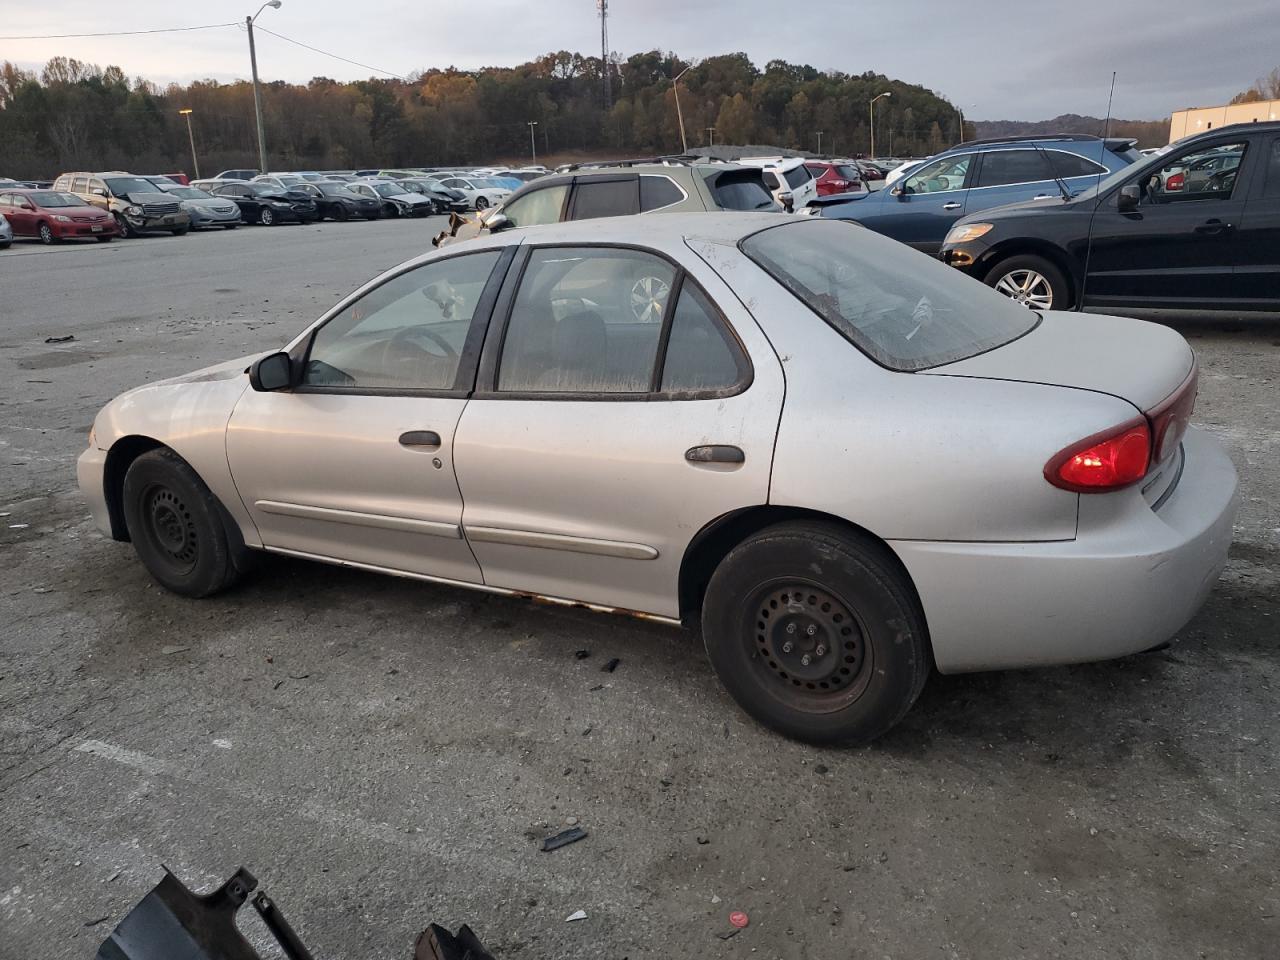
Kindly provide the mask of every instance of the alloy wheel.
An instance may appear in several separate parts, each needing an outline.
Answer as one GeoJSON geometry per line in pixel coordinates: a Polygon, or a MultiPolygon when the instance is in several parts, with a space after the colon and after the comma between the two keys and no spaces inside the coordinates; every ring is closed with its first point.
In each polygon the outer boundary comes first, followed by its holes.
{"type": "Polygon", "coordinates": [[[39,237],[42,243],[48,245],[52,244],[55,239],[50,226],[42,222],[39,227],[39,237]]]}
{"type": "Polygon", "coordinates": [[[670,284],[659,276],[643,276],[634,282],[630,295],[630,303],[633,314],[638,322],[658,323],[662,320],[670,290],[670,284]]]}
{"type": "Polygon", "coordinates": [[[994,289],[1012,300],[1030,308],[1049,310],[1053,305],[1053,291],[1050,282],[1044,275],[1032,269],[1021,268],[1010,271],[1001,277],[994,285],[994,289]]]}

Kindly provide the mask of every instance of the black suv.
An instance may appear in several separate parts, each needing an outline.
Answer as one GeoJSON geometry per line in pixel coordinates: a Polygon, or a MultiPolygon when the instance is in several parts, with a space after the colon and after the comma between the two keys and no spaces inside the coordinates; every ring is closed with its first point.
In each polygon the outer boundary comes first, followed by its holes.
{"type": "Polygon", "coordinates": [[[1044,199],[998,207],[959,220],[948,233],[938,257],[1032,308],[1137,307],[1276,311],[1280,308],[1280,121],[1228,126],[1184,139],[1157,154],[1111,175],[1077,197],[1044,199]]]}

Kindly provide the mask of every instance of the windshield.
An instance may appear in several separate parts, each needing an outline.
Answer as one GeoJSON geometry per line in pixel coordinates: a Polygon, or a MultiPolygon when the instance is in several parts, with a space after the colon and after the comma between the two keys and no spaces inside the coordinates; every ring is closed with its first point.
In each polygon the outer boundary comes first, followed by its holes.
{"type": "Polygon", "coordinates": [[[397,184],[383,183],[369,184],[380,196],[389,197],[406,194],[404,188],[397,184]]]}
{"type": "Polygon", "coordinates": [[[244,184],[250,190],[252,195],[258,197],[283,197],[283,191],[278,187],[268,184],[256,183],[258,184],[244,184]]]}
{"type": "Polygon", "coordinates": [[[809,220],[768,228],[741,241],[741,250],[814,312],[876,362],[896,371],[913,372],[971,357],[1017,339],[1038,324],[1039,316],[941,262],[849,222],[809,220]]]}
{"type": "Polygon", "coordinates": [[[195,200],[210,199],[210,195],[203,191],[192,187],[176,187],[164,191],[171,195],[183,199],[190,199],[195,200]]]}
{"type": "Polygon", "coordinates": [[[336,197],[358,198],[358,195],[348,189],[345,185],[324,183],[318,185],[318,189],[320,189],[325,196],[336,197]]]}
{"type": "Polygon", "coordinates": [[[42,191],[23,195],[38,206],[47,208],[80,206],[84,206],[84,201],[78,197],[70,194],[51,191],[42,191]]]}
{"type": "Polygon", "coordinates": [[[122,196],[132,193],[163,193],[158,186],[140,177],[110,177],[104,178],[104,182],[112,194],[116,196],[122,196]]]}

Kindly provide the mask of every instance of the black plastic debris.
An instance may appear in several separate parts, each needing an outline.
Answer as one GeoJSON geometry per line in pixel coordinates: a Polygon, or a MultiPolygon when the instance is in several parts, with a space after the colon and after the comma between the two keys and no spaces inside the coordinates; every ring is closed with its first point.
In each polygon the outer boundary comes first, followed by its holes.
{"type": "Polygon", "coordinates": [[[588,832],[580,826],[576,826],[543,840],[541,850],[546,853],[576,842],[588,836],[588,832]]]}
{"type": "Polygon", "coordinates": [[[455,934],[434,923],[420,934],[415,944],[414,960],[495,960],[468,925],[462,925],[455,934]]]}
{"type": "Polygon", "coordinates": [[[610,673],[614,672],[620,663],[620,658],[611,658],[602,668],[602,672],[606,672],[610,673]]]}
{"type": "Polygon", "coordinates": [[[586,649],[582,649],[575,651],[574,657],[580,660],[590,657],[590,650],[586,649]]]}
{"type": "Polygon", "coordinates": [[[45,338],[44,342],[47,344],[59,344],[73,341],[76,339],[74,335],[66,335],[64,336],[53,336],[45,338]]]}

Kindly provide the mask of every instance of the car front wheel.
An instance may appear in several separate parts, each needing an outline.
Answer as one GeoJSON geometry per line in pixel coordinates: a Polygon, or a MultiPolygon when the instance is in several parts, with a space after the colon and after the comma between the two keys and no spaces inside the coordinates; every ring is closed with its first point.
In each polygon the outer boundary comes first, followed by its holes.
{"type": "Polygon", "coordinates": [[[1018,255],[1000,262],[987,274],[986,283],[1000,293],[1020,304],[1036,310],[1066,310],[1070,304],[1070,296],[1067,282],[1061,270],[1049,260],[1033,255],[1018,255]]]}
{"type": "Polygon", "coordinates": [[[739,705],[757,720],[786,736],[817,744],[866,743],[896,725],[919,696],[931,666],[925,623],[913,587],[885,546],[866,536],[818,522],[789,522],[764,529],[733,548],[713,573],[703,602],[702,627],[708,656],[718,677],[739,705]]]}
{"type": "Polygon", "coordinates": [[[45,223],[40,223],[38,230],[39,240],[46,245],[50,245],[58,241],[49,224],[45,223]]]}
{"type": "Polygon", "coordinates": [[[170,449],[155,449],[139,456],[128,468],[123,487],[123,507],[129,535],[144,566],[161,585],[174,592],[191,597],[205,597],[229,587],[239,575],[216,498],[190,466],[170,449]]]}
{"type": "Polygon", "coordinates": [[[486,198],[482,196],[478,196],[475,201],[475,208],[477,211],[481,211],[485,209],[490,205],[486,198]]]}
{"type": "Polygon", "coordinates": [[[259,221],[261,225],[268,226],[274,225],[276,221],[275,215],[271,209],[267,207],[263,207],[260,211],[259,216],[259,221]]]}

